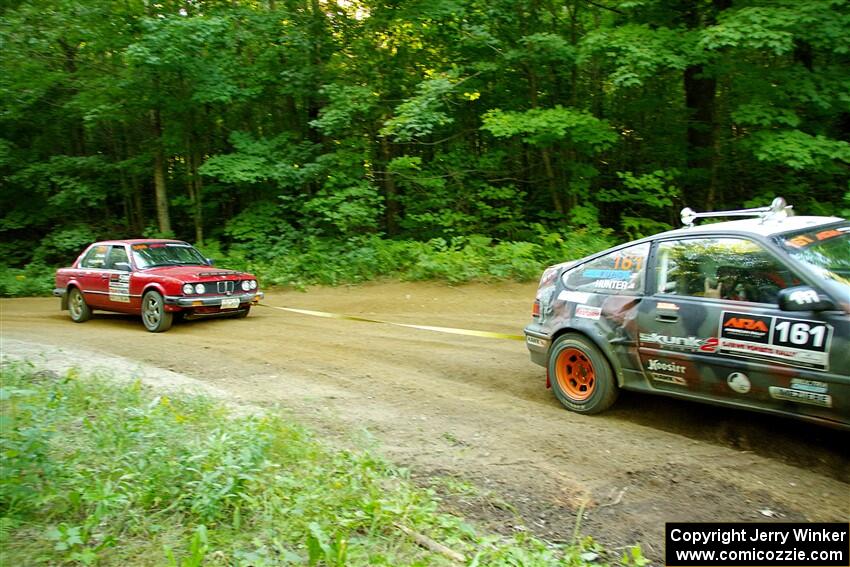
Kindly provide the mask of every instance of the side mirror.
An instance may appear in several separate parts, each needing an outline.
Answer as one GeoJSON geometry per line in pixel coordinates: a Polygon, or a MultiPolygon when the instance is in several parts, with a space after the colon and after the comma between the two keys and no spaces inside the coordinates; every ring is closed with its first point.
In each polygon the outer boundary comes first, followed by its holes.
{"type": "Polygon", "coordinates": [[[823,311],[836,309],[836,306],[832,300],[820,294],[814,289],[809,286],[802,285],[783,289],[778,292],[778,303],[781,310],[786,311],[823,311]]]}
{"type": "Polygon", "coordinates": [[[114,269],[122,271],[126,271],[128,272],[132,271],[131,265],[127,262],[116,262],[114,265],[114,269]]]}
{"type": "Polygon", "coordinates": [[[214,260],[211,258],[206,258],[206,264],[209,266],[213,266],[214,264],[214,260]]]}

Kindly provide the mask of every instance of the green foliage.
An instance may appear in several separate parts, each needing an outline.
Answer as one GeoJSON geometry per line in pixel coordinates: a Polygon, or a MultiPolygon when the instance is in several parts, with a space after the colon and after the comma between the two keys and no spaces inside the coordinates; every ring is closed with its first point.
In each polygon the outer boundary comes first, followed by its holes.
{"type": "Polygon", "coordinates": [[[608,78],[612,91],[640,87],[665,72],[680,71],[688,66],[688,58],[686,52],[689,42],[682,34],[680,30],[634,23],[618,26],[610,29],[604,28],[591,32],[582,40],[580,62],[592,62],[599,58],[611,61],[613,67],[608,78]]]}
{"type": "Polygon", "coordinates": [[[798,130],[786,130],[780,131],[760,132],[753,136],[754,154],[761,161],[778,163],[796,170],[814,169],[819,170],[828,170],[838,162],[850,165],[850,143],[839,140],[833,140],[821,135],[814,136],[798,130]]]}
{"type": "Polygon", "coordinates": [[[621,218],[622,231],[632,239],[648,236],[673,228],[670,224],[656,220],[659,213],[665,209],[669,210],[681,198],[681,192],[674,182],[679,173],[676,169],[670,170],[659,170],[641,175],[635,175],[631,172],[618,172],[618,176],[622,182],[623,188],[615,188],[605,189],[598,194],[598,199],[603,202],[616,203],[621,206],[624,213],[621,218]]]}
{"type": "Polygon", "coordinates": [[[456,83],[446,77],[438,77],[423,81],[417,88],[416,95],[401,103],[395,110],[395,116],[387,120],[381,130],[381,135],[391,137],[398,142],[405,142],[431,134],[436,129],[451,124],[454,120],[445,110],[448,95],[452,93],[456,83]]]}
{"type": "Polygon", "coordinates": [[[550,109],[534,109],[523,112],[504,111],[497,109],[487,112],[483,117],[483,128],[498,138],[522,135],[524,141],[537,146],[547,146],[559,141],[567,139],[580,149],[590,155],[597,153],[609,147],[617,140],[617,136],[607,121],[598,119],[588,112],[564,107],[558,105],[550,109]]]}
{"type": "Polygon", "coordinates": [[[233,416],[217,403],[198,397],[156,395],[137,382],[129,386],[106,378],[81,377],[73,370],[62,376],[20,365],[4,367],[0,403],[4,434],[0,439],[0,507],[4,561],[11,564],[70,563],[93,565],[163,564],[186,567],[214,564],[265,566],[285,564],[334,565],[444,565],[446,560],[423,549],[398,528],[399,524],[423,533],[472,558],[475,565],[583,565],[582,552],[596,548],[591,540],[573,546],[551,545],[525,535],[507,537],[482,533],[459,517],[440,512],[434,492],[415,487],[404,472],[364,449],[332,450],[304,429],[276,415],[233,416]]]}
{"type": "Polygon", "coordinates": [[[311,179],[316,167],[308,162],[311,156],[311,144],[303,142],[299,143],[294,142],[289,134],[282,134],[269,139],[259,138],[245,132],[232,132],[229,140],[234,148],[233,152],[209,157],[199,170],[201,174],[227,184],[248,185],[264,182],[272,182],[279,188],[296,187],[311,179]]]}
{"type": "Polygon", "coordinates": [[[378,94],[366,87],[337,85],[327,85],[322,90],[322,94],[328,97],[328,103],[321,109],[319,118],[311,122],[311,126],[315,127],[327,135],[335,135],[342,134],[349,130],[356,122],[365,120],[376,106],[378,94]]]}
{"type": "Polygon", "coordinates": [[[849,177],[847,116],[850,99],[850,14],[841,0],[754,0],[747,3],[631,1],[617,4],[458,0],[389,4],[376,2],[311,3],[199,0],[190,3],[86,0],[35,0],[10,3],[0,24],[0,179],[0,252],[11,267],[68,262],[64,233],[86,230],[99,237],[169,234],[185,240],[213,241],[240,263],[294,253],[305,237],[348,243],[373,234],[422,244],[485,235],[494,243],[535,242],[535,223],[559,233],[563,224],[618,231],[618,240],[666,227],[680,207],[725,209],[756,201],[763,205],[780,192],[802,212],[841,214],[849,177]],[[677,170],[675,181],[653,181],[656,172],[677,170]],[[165,202],[155,200],[156,186],[168,193],[165,202]]]}
{"type": "Polygon", "coordinates": [[[54,286],[54,277],[55,269],[47,266],[32,263],[23,268],[13,268],[0,264],[0,297],[15,297],[46,296],[52,294],[54,286]]]}
{"type": "Polygon", "coordinates": [[[54,265],[72,261],[90,244],[97,240],[97,236],[87,225],[77,225],[57,229],[47,235],[41,242],[33,255],[33,259],[36,264],[49,265],[54,265]]]}

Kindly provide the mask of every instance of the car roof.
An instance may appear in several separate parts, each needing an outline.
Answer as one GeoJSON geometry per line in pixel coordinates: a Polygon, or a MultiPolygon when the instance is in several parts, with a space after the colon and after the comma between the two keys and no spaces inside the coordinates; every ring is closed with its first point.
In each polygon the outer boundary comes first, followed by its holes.
{"type": "Polygon", "coordinates": [[[160,239],[150,238],[148,239],[130,239],[108,240],[95,242],[93,245],[114,245],[118,244],[121,245],[125,244],[154,243],[164,243],[187,244],[186,242],[172,239],[160,239]]]}
{"type": "Polygon", "coordinates": [[[682,236],[721,232],[742,233],[767,237],[779,234],[796,232],[841,222],[846,220],[838,217],[812,216],[791,216],[776,218],[754,218],[698,225],[676,229],[655,235],[648,239],[652,240],[668,236],[682,236]]]}

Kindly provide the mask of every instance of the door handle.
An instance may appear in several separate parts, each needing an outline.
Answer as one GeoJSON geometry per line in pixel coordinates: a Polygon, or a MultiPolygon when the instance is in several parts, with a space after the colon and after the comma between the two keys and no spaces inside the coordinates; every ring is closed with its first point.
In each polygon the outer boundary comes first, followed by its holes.
{"type": "Polygon", "coordinates": [[[676,315],[660,314],[655,316],[655,320],[659,322],[666,323],[673,323],[678,322],[680,316],[676,315]]]}

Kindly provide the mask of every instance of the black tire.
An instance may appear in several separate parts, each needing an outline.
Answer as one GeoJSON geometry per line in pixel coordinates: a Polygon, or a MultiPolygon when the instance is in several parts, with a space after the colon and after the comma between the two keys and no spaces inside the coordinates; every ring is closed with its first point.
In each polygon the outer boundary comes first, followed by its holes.
{"type": "Polygon", "coordinates": [[[173,313],[166,311],[165,308],[164,300],[161,294],[155,291],[150,291],[145,293],[142,299],[142,310],[141,315],[143,323],[148,331],[153,332],[162,332],[166,331],[171,327],[173,320],[173,313]]]}
{"type": "Polygon", "coordinates": [[[238,310],[232,317],[232,318],[236,319],[240,319],[245,318],[249,315],[251,307],[250,304],[249,306],[243,309],[238,310]]]}
{"type": "Polygon", "coordinates": [[[68,306],[70,317],[74,322],[79,323],[85,322],[91,318],[92,312],[91,308],[86,303],[81,291],[77,287],[73,287],[68,290],[68,306]]]}
{"type": "Polygon", "coordinates": [[[579,334],[567,334],[558,338],[553,344],[549,352],[548,369],[552,388],[558,400],[569,410],[585,414],[593,414],[601,412],[609,408],[617,398],[618,390],[611,366],[603,353],[591,342],[579,334]]]}

